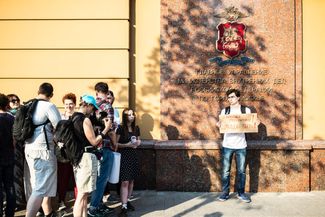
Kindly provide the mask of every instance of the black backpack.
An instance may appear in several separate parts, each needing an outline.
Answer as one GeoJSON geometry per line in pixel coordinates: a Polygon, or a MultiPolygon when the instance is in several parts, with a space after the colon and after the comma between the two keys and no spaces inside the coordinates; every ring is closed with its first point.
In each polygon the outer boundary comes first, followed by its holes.
{"type": "Polygon", "coordinates": [[[45,125],[51,121],[48,120],[42,124],[36,125],[34,124],[32,118],[33,120],[33,115],[37,105],[39,99],[31,99],[19,108],[16,113],[14,122],[13,127],[13,135],[14,139],[18,142],[23,142],[27,139],[31,138],[33,135],[34,131],[36,127],[44,125],[44,130],[47,146],[49,150],[47,136],[45,128],[45,125]]]}
{"type": "Polygon", "coordinates": [[[85,119],[83,115],[76,115],[71,118],[67,120],[63,120],[59,121],[56,127],[54,134],[54,139],[53,139],[56,144],[56,145],[60,147],[59,150],[57,147],[56,151],[60,151],[59,155],[64,158],[68,161],[73,165],[77,165],[80,161],[84,152],[84,145],[81,140],[76,135],[74,125],[77,120],[81,122],[85,119]]]}

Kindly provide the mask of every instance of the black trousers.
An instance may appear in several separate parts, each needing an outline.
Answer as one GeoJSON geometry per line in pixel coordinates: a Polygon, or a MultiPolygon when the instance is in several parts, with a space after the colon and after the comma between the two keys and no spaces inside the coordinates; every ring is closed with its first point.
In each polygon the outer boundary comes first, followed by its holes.
{"type": "Polygon", "coordinates": [[[4,191],[6,195],[6,203],[5,216],[8,217],[13,217],[15,212],[16,202],[16,196],[14,186],[14,164],[4,165],[0,165],[0,212],[0,216],[2,217],[3,215],[3,196],[4,196],[2,192],[4,191]]]}

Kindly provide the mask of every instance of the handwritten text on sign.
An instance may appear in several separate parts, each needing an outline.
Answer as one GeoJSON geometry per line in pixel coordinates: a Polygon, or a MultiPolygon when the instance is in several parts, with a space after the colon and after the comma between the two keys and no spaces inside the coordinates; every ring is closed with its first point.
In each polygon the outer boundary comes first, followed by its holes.
{"type": "Polygon", "coordinates": [[[219,116],[219,120],[221,124],[220,129],[220,133],[249,133],[258,132],[257,116],[256,112],[251,114],[247,114],[231,115],[221,115],[219,116]]]}

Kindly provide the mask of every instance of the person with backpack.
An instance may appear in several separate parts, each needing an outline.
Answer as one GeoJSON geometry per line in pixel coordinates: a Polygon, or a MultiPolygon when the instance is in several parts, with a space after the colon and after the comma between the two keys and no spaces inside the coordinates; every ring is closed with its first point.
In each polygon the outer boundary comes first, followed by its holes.
{"type": "Polygon", "coordinates": [[[96,103],[99,109],[95,112],[98,120],[95,124],[98,133],[102,133],[103,128],[103,124],[102,120],[108,118],[113,125],[112,126],[106,136],[105,132],[105,137],[101,145],[102,158],[99,162],[100,166],[99,167],[98,175],[96,185],[96,190],[92,192],[90,204],[88,212],[88,216],[93,217],[98,216],[105,215],[115,210],[106,206],[102,201],[104,194],[105,188],[109,178],[112,169],[114,153],[112,152],[116,150],[116,136],[114,126],[114,110],[111,104],[107,98],[109,92],[109,88],[107,84],[103,82],[99,82],[95,85],[96,97],[96,103]]]}
{"type": "MultiPolygon", "coordinates": [[[[73,217],[87,217],[87,198],[90,192],[94,191],[96,189],[97,171],[98,163],[97,150],[95,147],[102,142],[108,132],[111,128],[113,124],[110,119],[106,118],[103,119],[104,128],[100,134],[96,136],[94,130],[91,120],[89,118],[90,115],[98,109],[95,98],[89,95],[82,96],[79,111],[74,113],[71,118],[73,122],[74,132],[77,139],[78,137],[78,142],[83,145],[84,151],[81,156],[80,160],[77,159],[76,164],[73,163],[74,172],[76,184],[78,191],[73,210],[73,217]],[[82,118],[74,118],[77,116],[82,118]]],[[[70,155],[68,151],[66,155],[70,155]]]]}
{"type": "MultiPolygon", "coordinates": [[[[222,146],[222,173],[221,177],[222,181],[222,192],[217,199],[220,201],[225,201],[229,199],[230,183],[230,172],[233,153],[236,155],[237,181],[236,189],[238,194],[237,193],[237,197],[242,201],[248,203],[252,201],[245,193],[246,172],[245,174],[246,153],[247,141],[246,143],[245,133],[225,133],[224,136],[222,146]]],[[[226,93],[227,98],[230,105],[222,110],[220,114],[222,115],[251,113],[251,110],[247,106],[243,106],[239,103],[240,97],[240,91],[236,89],[229,89],[226,93]]],[[[221,127],[222,123],[218,122],[216,127],[221,127]]]]}
{"type": "Polygon", "coordinates": [[[13,217],[14,215],[16,203],[16,197],[14,185],[14,160],[15,156],[14,151],[14,142],[12,136],[12,129],[14,121],[14,116],[7,112],[7,109],[9,104],[9,100],[7,96],[3,94],[0,94],[0,216],[3,217],[3,191],[6,195],[6,200],[5,217],[13,217]],[[4,191],[2,190],[4,186],[4,191]]]}
{"type": "MultiPolygon", "coordinates": [[[[57,108],[50,100],[53,96],[53,86],[49,83],[42,83],[39,87],[38,92],[38,96],[30,102],[32,110],[28,109],[27,115],[30,115],[24,119],[29,121],[28,117],[32,116],[32,125],[28,127],[23,123],[24,130],[30,130],[32,133],[30,138],[26,138],[25,143],[25,156],[28,166],[31,178],[32,192],[27,202],[26,217],[35,217],[40,207],[42,206],[45,216],[56,216],[52,209],[50,197],[55,197],[57,190],[57,160],[54,151],[53,132],[56,126],[61,119],[60,113],[57,108]]],[[[27,105],[21,107],[17,110],[13,134],[17,140],[21,137],[17,135],[20,129],[15,128],[15,126],[19,126],[22,119],[19,115],[26,109],[27,105]]]]}

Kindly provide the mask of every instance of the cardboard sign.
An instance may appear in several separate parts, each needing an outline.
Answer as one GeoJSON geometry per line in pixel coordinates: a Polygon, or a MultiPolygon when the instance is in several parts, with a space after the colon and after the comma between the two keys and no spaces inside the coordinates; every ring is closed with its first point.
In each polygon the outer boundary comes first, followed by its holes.
{"type": "Polygon", "coordinates": [[[221,124],[220,129],[220,133],[249,133],[258,132],[257,116],[256,112],[251,114],[247,114],[229,115],[221,115],[219,116],[219,120],[221,124]]]}

